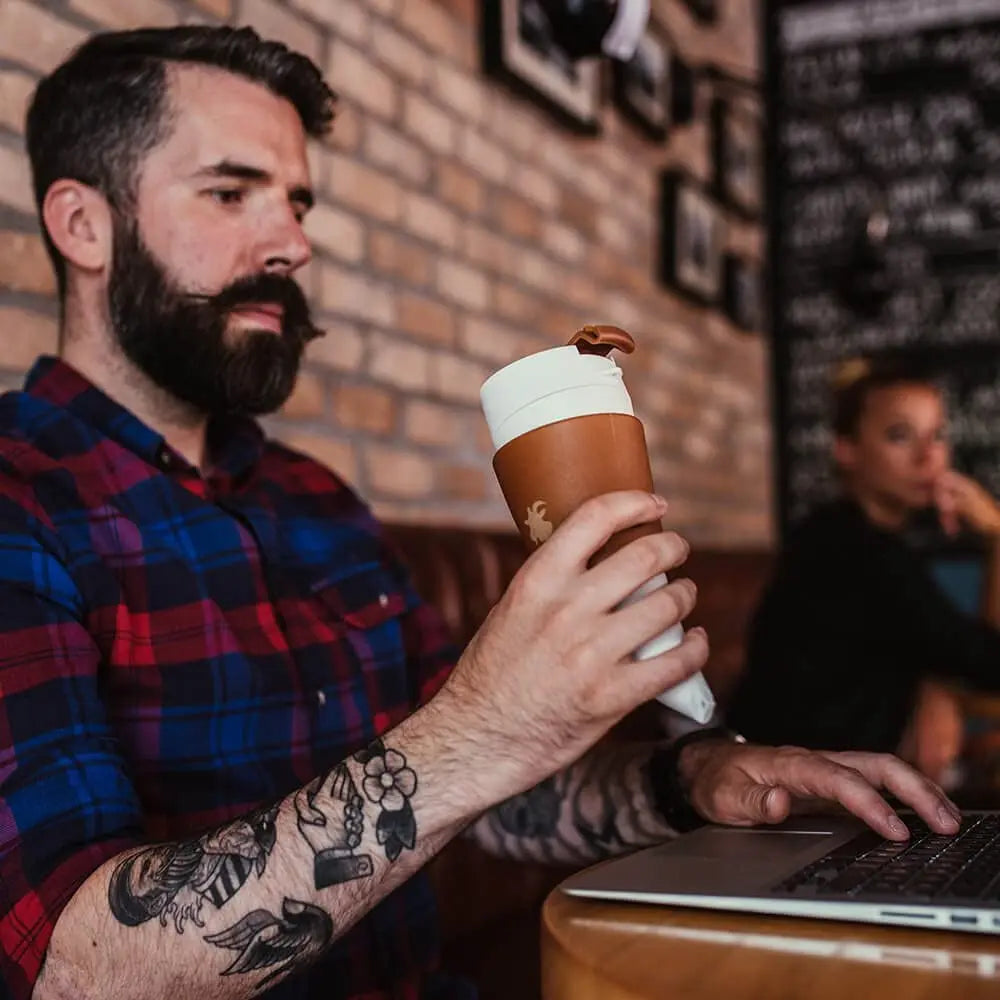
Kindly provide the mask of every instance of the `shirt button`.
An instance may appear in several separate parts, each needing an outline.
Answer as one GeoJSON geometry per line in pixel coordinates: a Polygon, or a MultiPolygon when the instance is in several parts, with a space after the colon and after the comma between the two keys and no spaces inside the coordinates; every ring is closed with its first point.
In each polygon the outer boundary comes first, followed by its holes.
{"type": "Polygon", "coordinates": [[[327,699],[325,692],[322,690],[318,690],[316,694],[316,699],[319,707],[324,707],[326,703],[327,699]]]}
{"type": "Polygon", "coordinates": [[[159,450],[157,456],[157,461],[160,466],[165,469],[169,468],[171,464],[171,457],[168,450],[164,447],[159,450]]]}
{"type": "Polygon", "coordinates": [[[383,593],[378,596],[378,601],[381,607],[386,607],[389,602],[389,598],[387,594],[383,593]]]}

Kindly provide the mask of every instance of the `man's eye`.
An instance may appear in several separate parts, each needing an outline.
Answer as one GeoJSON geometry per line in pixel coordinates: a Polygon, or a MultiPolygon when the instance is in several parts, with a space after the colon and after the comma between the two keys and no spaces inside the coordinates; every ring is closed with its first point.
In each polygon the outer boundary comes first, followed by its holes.
{"type": "Polygon", "coordinates": [[[245,199],[245,191],[240,188],[223,188],[221,189],[214,189],[209,192],[210,196],[218,203],[224,205],[238,205],[245,199]]]}

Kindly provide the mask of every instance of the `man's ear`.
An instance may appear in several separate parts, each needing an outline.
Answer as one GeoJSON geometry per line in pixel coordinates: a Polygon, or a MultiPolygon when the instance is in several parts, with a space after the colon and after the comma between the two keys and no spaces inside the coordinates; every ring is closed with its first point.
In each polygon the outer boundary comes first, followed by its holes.
{"type": "Polygon", "coordinates": [[[838,467],[846,472],[852,472],[857,463],[857,445],[850,437],[837,435],[834,440],[833,452],[835,461],[838,467]]]}
{"type": "Polygon", "coordinates": [[[93,275],[111,266],[113,248],[113,231],[111,211],[106,199],[94,188],[72,179],[59,179],[50,186],[45,195],[42,206],[42,219],[51,240],[69,265],[93,275]]]}

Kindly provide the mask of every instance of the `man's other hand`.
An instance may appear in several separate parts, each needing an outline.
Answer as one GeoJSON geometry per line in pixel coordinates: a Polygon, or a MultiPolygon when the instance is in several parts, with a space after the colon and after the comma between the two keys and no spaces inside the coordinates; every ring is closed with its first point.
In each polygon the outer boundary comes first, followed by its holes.
{"type": "Polygon", "coordinates": [[[896,757],[879,753],[811,751],[795,747],[768,747],[708,740],[685,747],[680,756],[680,778],[696,811],[709,822],[739,826],[780,823],[796,812],[814,812],[823,805],[844,807],[889,840],[900,841],[910,836],[907,827],[880,792],[888,792],[920,815],[935,832],[954,835],[959,829],[961,813],[939,786],[896,757]]]}

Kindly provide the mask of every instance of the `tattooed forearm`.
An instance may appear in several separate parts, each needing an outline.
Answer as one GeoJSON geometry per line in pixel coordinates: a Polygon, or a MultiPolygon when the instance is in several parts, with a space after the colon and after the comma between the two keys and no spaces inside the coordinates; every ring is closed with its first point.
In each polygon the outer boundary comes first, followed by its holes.
{"type": "Polygon", "coordinates": [[[378,805],[380,810],[375,829],[377,842],[383,846],[389,861],[396,861],[404,847],[412,851],[416,844],[416,823],[410,800],[417,790],[417,778],[415,772],[407,766],[405,757],[397,750],[387,749],[381,740],[376,740],[367,748],[354,755],[354,760],[364,765],[363,791],[368,800],[378,805]]]}
{"type": "Polygon", "coordinates": [[[221,974],[225,976],[275,967],[255,984],[255,990],[260,990],[274,979],[294,966],[300,967],[312,962],[327,946],[333,937],[333,924],[329,915],[317,906],[291,899],[285,898],[282,904],[282,916],[278,917],[263,909],[254,910],[233,926],[219,933],[206,936],[204,940],[220,948],[229,949],[238,953],[232,964],[221,974]]]}
{"type": "Polygon", "coordinates": [[[371,855],[357,853],[364,831],[364,804],[346,764],[340,764],[329,773],[325,779],[316,779],[297,793],[294,800],[299,831],[314,853],[314,884],[317,889],[372,875],[374,868],[371,855]]]}
{"type": "Polygon", "coordinates": [[[660,841],[671,832],[651,806],[652,799],[644,766],[653,748],[649,746],[599,746],[567,770],[552,777],[528,791],[505,802],[482,816],[470,830],[470,834],[492,853],[559,864],[580,864],[607,857],[622,851],[660,841]]]}
{"type": "Polygon", "coordinates": [[[216,909],[223,907],[246,883],[252,873],[262,876],[275,842],[275,822],[278,806],[274,805],[251,814],[197,839],[148,847],[127,856],[115,868],[109,882],[108,894],[111,911],[123,925],[136,926],[157,917],[164,928],[171,917],[177,933],[183,933],[185,922],[190,919],[196,926],[203,927],[202,908],[206,900],[216,909]]]}

